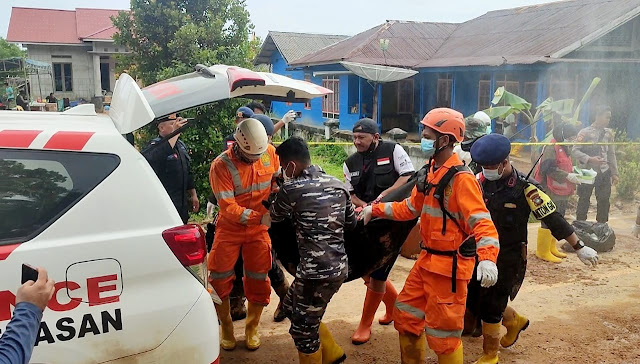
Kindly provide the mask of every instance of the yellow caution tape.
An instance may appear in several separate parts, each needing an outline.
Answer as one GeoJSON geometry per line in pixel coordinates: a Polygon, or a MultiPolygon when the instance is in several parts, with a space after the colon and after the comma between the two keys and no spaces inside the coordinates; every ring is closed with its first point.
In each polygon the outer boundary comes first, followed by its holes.
{"type": "MultiPolygon", "coordinates": [[[[595,142],[591,143],[587,142],[559,142],[555,143],[545,142],[512,142],[511,145],[514,146],[534,146],[557,145],[591,145],[589,146],[598,145],[612,145],[616,146],[629,145],[639,145],[640,147],[640,142],[595,142]]],[[[307,142],[307,145],[313,146],[324,145],[330,145],[349,146],[354,144],[351,142],[307,142]]],[[[420,146],[420,143],[400,143],[401,145],[416,146],[420,146]]],[[[277,145],[282,143],[281,141],[279,142],[272,142],[277,145]]]]}

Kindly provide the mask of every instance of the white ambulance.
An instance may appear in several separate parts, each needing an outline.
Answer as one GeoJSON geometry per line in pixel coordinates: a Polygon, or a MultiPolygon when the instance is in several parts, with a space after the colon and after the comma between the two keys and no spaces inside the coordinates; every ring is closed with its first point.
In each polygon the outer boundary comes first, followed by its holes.
{"type": "Polygon", "coordinates": [[[195,72],[140,89],[126,73],[117,82],[109,115],[95,113],[93,105],[82,105],[61,113],[0,111],[0,330],[4,330],[11,317],[23,263],[46,268],[56,282],[55,293],[45,312],[31,362],[55,364],[93,363],[218,363],[219,351],[218,325],[212,298],[206,288],[206,252],[203,231],[197,225],[184,225],[164,188],[142,155],[121,136],[162,116],[232,97],[260,97],[297,102],[324,95],[331,91],[316,85],[272,74],[255,72],[240,68],[219,65],[210,67],[198,66],[195,72]]]}

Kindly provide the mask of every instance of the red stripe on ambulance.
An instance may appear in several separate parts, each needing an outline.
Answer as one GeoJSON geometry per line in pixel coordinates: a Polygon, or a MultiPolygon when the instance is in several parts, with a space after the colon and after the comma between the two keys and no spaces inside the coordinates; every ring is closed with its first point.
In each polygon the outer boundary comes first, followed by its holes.
{"type": "Polygon", "coordinates": [[[43,130],[2,130],[0,133],[0,147],[17,148],[27,148],[33,141],[43,130]]]}
{"type": "Polygon", "coordinates": [[[47,142],[43,148],[45,149],[76,150],[74,151],[82,150],[91,137],[96,133],[92,132],[83,132],[63,131],[59,131],[54,134],[47,142]]]}
{"type": "Polygon", "coordinates": [[[6,245],[0,246],[0,261],[6,260],[11,253],[18,247],[21,245],[19,244],[12,244],[10,245],[6,245]]]}

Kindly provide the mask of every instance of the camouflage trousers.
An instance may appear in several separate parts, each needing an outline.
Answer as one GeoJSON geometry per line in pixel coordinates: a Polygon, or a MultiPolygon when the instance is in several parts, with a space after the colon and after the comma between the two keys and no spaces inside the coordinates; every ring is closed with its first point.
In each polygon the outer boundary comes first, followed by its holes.
{"type": "Polygon", "coordinates": [[[315,353],[320,348],[319,331],[319,326],[327,306],[333,295],[337,292],[344,281],[344,278],[330,281],[322,280],[302,279],[296,278],[290,287],[284,299],[283,308],[285,314],[290,320],[291,326],[289,331],[299,352],[307,354],[315,353]]]}

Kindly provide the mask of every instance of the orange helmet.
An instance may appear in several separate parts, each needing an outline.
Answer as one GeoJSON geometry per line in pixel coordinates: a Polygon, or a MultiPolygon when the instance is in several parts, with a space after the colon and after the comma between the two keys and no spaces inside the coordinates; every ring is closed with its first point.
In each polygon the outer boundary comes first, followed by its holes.
{"type": "Polygon", "coordinates": [[[462,142],[465,131],[465,123],[463,115],[458,111],[448,108],[435,108],[428,112],[422,120],[421,123],[426,126],[442,134],[447,134],[453,136],[457,142],[462,142]]]}

